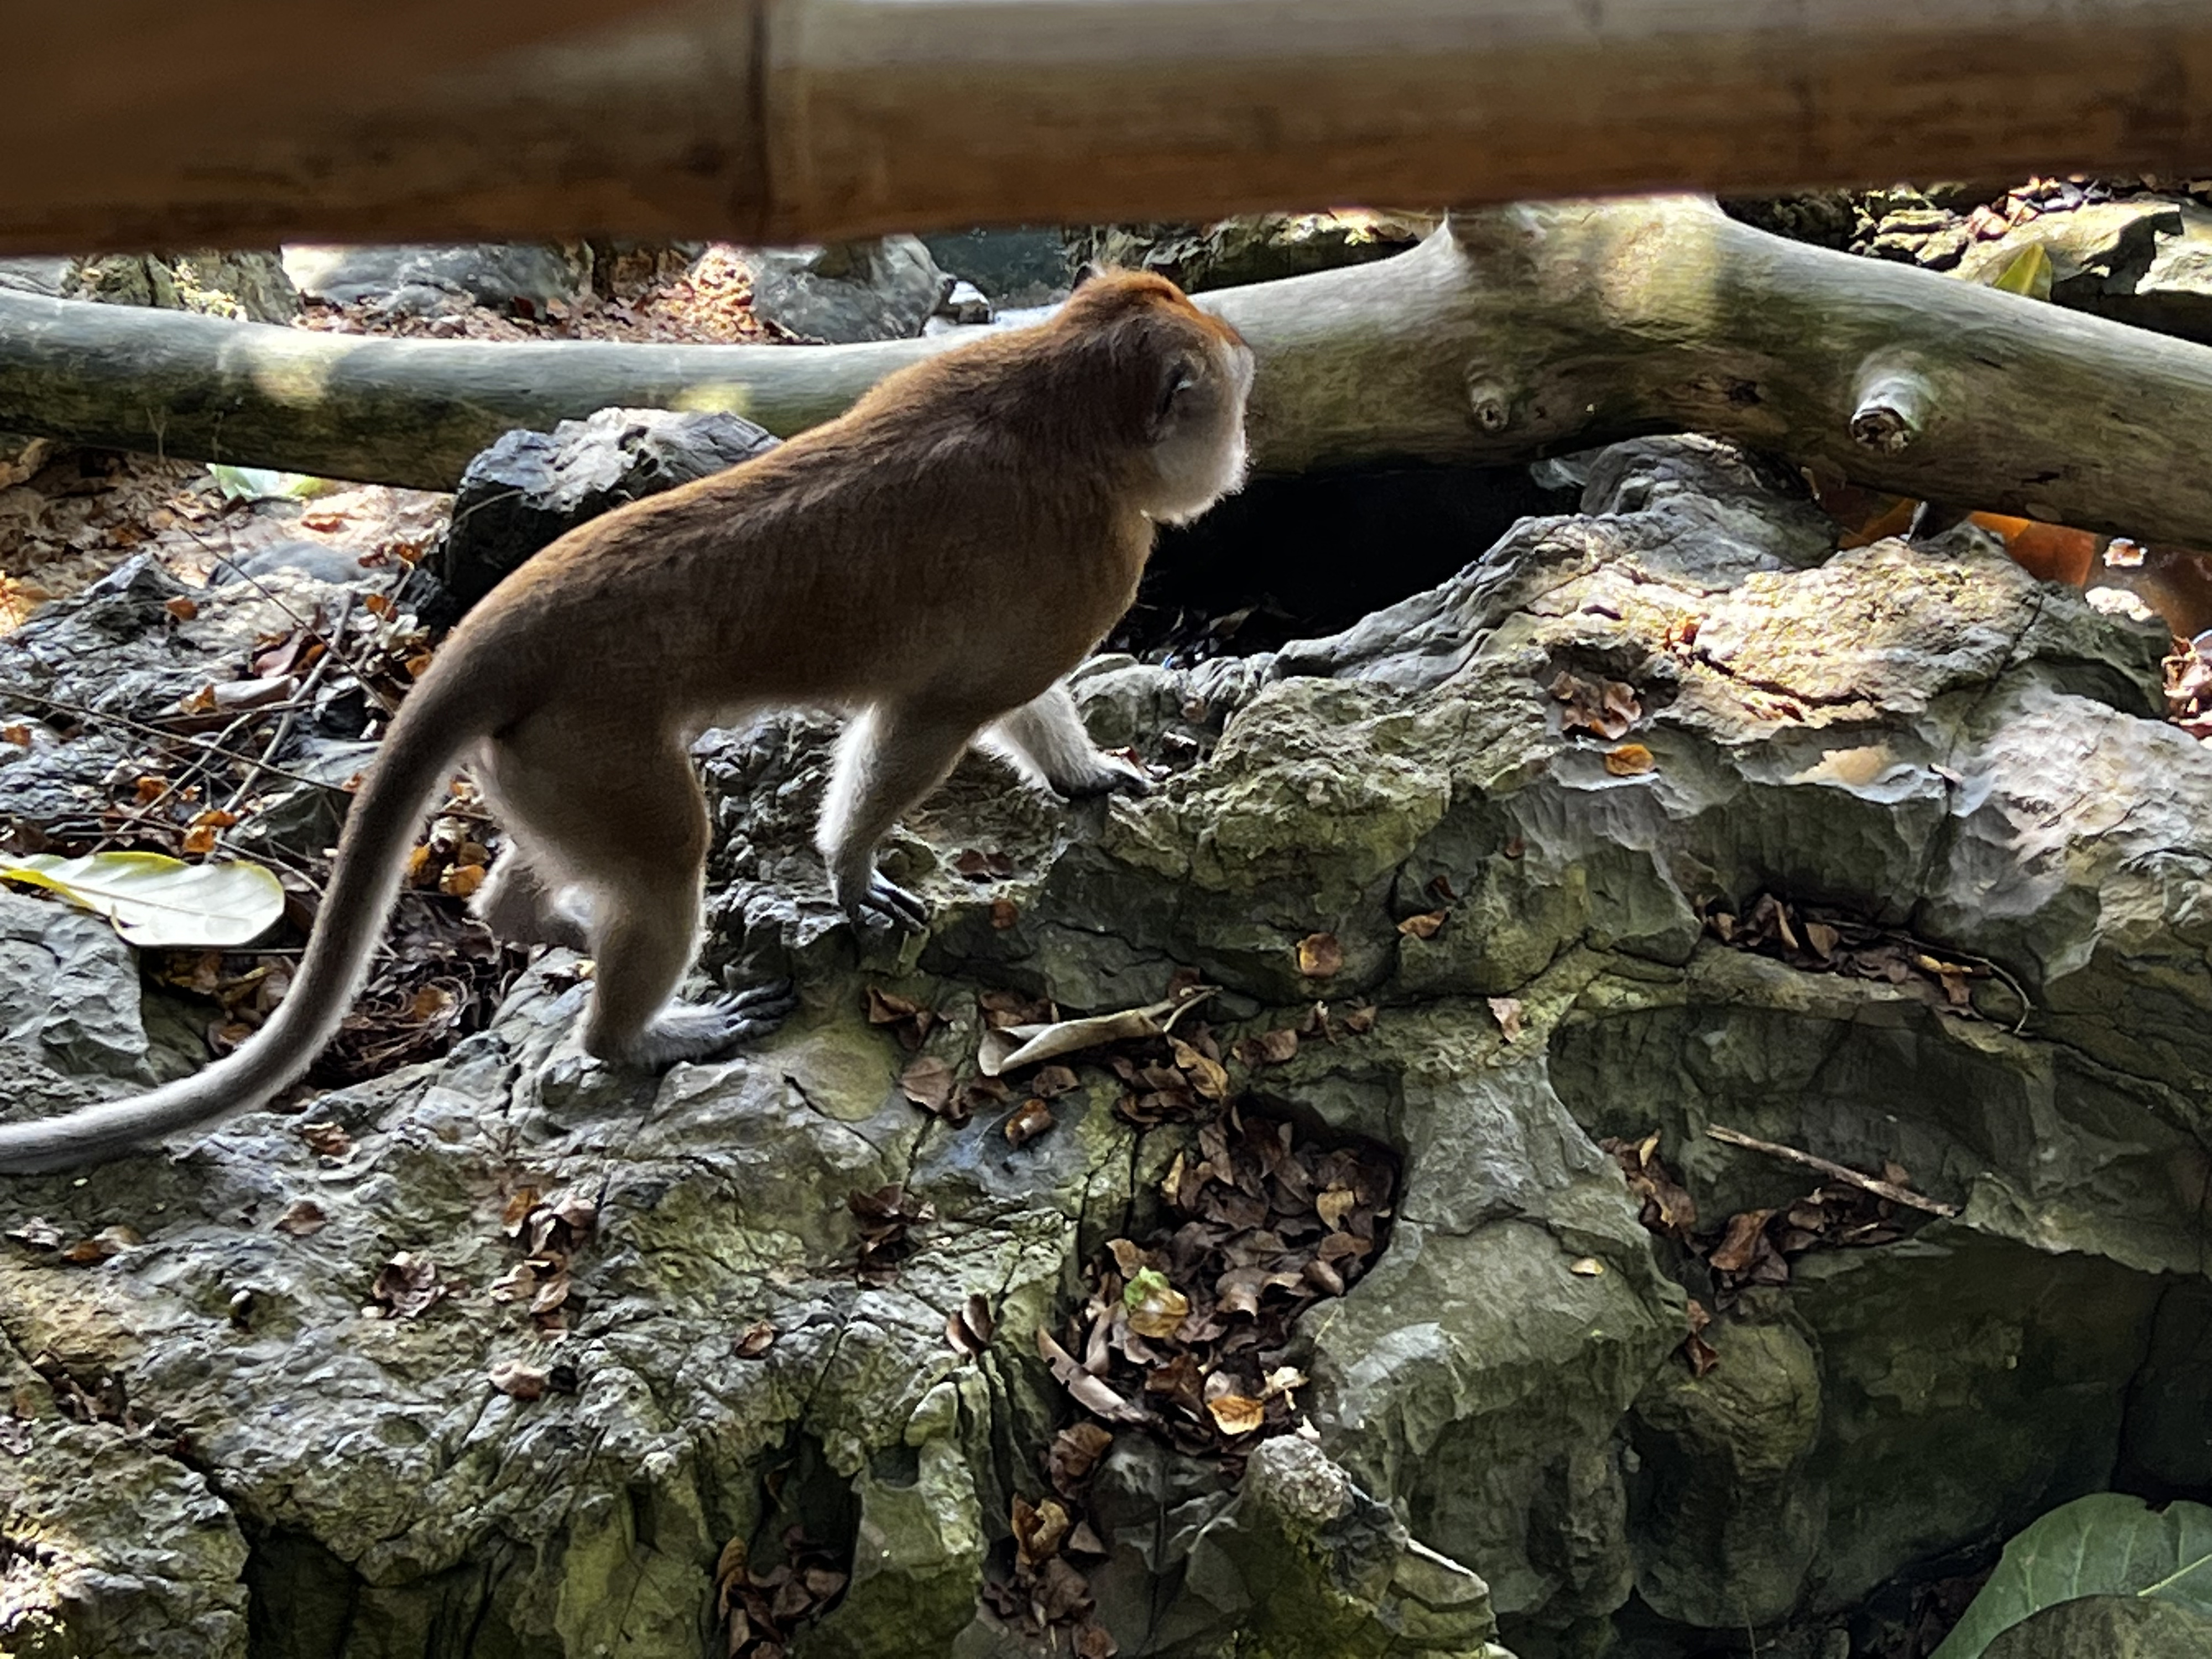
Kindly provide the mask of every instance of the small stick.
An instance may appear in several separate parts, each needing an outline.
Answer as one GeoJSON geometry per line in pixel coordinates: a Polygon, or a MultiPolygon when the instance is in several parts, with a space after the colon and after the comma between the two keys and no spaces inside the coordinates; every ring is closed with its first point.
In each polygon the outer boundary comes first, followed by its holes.
{"type": "Polygon", "coordinates": [[[1959,1206],[1942,1202],[1812,1154],[1764,1140],[1722,1126],[1708,1126],[1705,1133],[1711,1139],[1808,1167],[1893,1202],[1942,1217],[1954,1217],[1960,1213],[1959,1206]]]}
{"type": "MultiPolygon", "coordinates": [[[[110,725],[162,741],[182,743],[211,753],[209,757],[243,762],[249,758],[220,748],[217,741],[204,736],[167,729],[120,714],[98,709],[17,684],[0,681],[0,703],[18,696],[76,717],[89,726],[110,725]]],[[[325,787],[330,787],[325,781],[264,762],[261,769],[298,782],[325,787]]],[[[248,711],[257,717],[270,711],[264,708],[248,711]]]]}
{"type": "MultiPolygon", "coordinates": [[[[342,660],[326,642],[323,653],[313,665],[259,755],[247,760],[247,770],[222,808],[226,812],[235,812],[270,764],[270,758],[286,743],[294,729],[301,709],[312,702],[316,691],[332,662],[342,660]]],[[[354,596],[349,591],[343,597],[331,629],[332,637],[342,637],[349,617],[354,596]]]]}

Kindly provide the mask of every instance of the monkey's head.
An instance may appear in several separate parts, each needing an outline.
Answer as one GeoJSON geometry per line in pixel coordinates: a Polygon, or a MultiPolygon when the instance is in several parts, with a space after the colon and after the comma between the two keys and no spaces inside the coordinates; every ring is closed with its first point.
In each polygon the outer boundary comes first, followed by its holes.
{"type": "Polygon", "coordinates": [[[1233,326],[1197,308],[1172,282],[1152,273],[1111,272],[1082,281],[1055,321],[1060,329],[1082,334],[1107,364],[1116,434],[1134,449],[1136,505],[1155,521],[1182,524],[1242,485],[1247,470],[1245,405],[1254,377],[1254,355],[1233,326]]]}

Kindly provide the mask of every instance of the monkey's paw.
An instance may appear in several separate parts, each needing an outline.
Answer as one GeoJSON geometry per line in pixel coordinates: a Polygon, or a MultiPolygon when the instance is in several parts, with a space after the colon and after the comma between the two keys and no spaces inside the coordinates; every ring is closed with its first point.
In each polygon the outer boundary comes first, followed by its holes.
{"type": "Polygon", "coordinates": [[[1154,785],[1145,769],[1118,755],[1098,751],[1093,755],[1094,769],[1079,778],[1054,781],[1056,790],[1070,801],[1079,801],[1112,794],[1124,794],[1139,797],[1150,794],[1154,785]]]}
{"type": "Polygon", "coordinates": [[[896,931],[909,933],[923,932],[927,921],[928,908],[921,899],[878,872],[871,872],[866,890],[856,896],[842,890],[835,896],[856,929],[865,928],[871,915],[888,922],[896,931]]]}
{"type": "Polygon", "coordinates": [[[796,994],[789,981],[779,981],[730,994],[704,1005],[678,1004],[664,1010],[640,1038],[634,1058],[640,1065],[658,1068],[679,1061],[706,1059],[770,1034],[799,1004],[796,994]]]}

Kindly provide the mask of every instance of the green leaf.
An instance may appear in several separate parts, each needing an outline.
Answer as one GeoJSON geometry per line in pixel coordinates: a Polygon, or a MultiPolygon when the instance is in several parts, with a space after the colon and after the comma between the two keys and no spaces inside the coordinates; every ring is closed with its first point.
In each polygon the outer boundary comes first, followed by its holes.
{"type": "Polygon", "coordinates": [[[2000,1633],[2049,1607],[2082,1597],[2103,1595],[2156,1595],[2212,1615],[2212,1507],[2181,1501],[2154,1515],[2139,1498],[2106,1492],[2075,1500],[2041,1516],[2007,1543],[1997,1568],[1931,1659],[1976,1659],[2000,1633]]]}
{"type": "Polygon", "coordinates": [[[2022,249],[1992,282],[1991,286],[1999,290],[2045,301],[2050,299],[2053,280],[2053,267],[2045,246],[2038,241],[2022,249]]]}
{"type": "Polygon", "coordinates": [[[275,874],[261,865],[244,861],[194,865],[154,853],[105,852],[72,859],[39,854],[0,861],[0,878],[45,888],[87,909],[107,917],[125,939],[137,946],[230,948],[251,943],[274,925],[283,913],[284,892],[275,874]]]}
{"type": "Polygon", "coordinates": [[[242,467],[217,463],[208,465],[208,472],[226,500],[306,500],[323,492],[329,485],[319,477],[262,468],[242,467]]]}

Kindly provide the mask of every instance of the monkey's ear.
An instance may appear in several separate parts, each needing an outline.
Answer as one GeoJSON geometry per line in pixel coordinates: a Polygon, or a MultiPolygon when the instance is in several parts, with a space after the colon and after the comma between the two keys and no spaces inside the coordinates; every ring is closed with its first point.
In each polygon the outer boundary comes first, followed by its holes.
{"type": "Polygon", "coordinates": [[[1071,286],[1071,293],[1079,290],[1087,283],[1104,275],[1105,268],[1095,260],[1086,259],[1075,271],[1071,286]]]}
{"type": "Polygon", "coordinates": [[[1150,436],[1156,441],[1165,435],[1175,422],[1180,402],[1200,384],[1205,367],[1195,356],[1179,351],[1167,359],[1163,368],[1149,422],[1150,436]]]}

